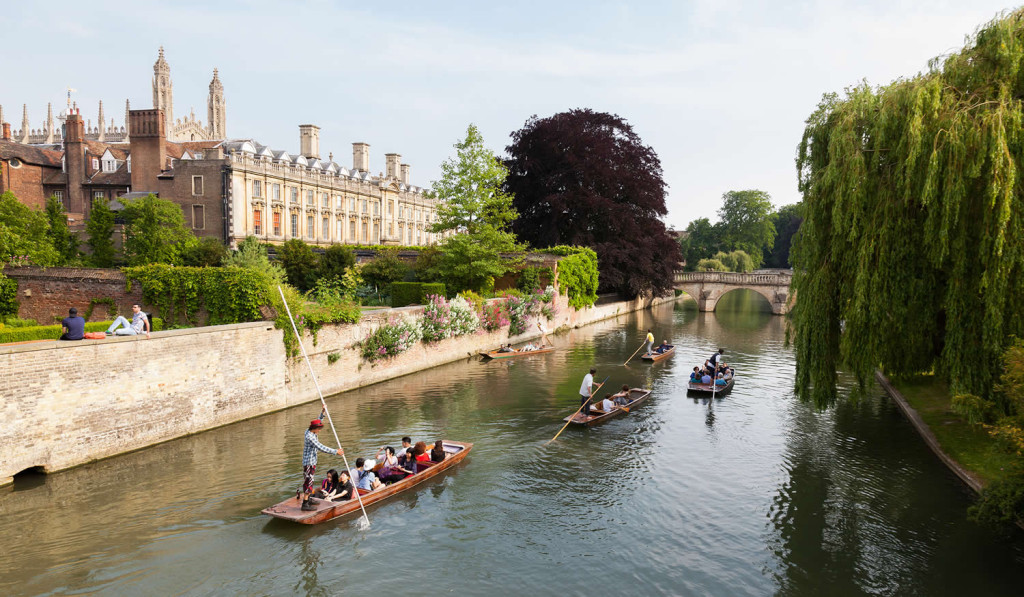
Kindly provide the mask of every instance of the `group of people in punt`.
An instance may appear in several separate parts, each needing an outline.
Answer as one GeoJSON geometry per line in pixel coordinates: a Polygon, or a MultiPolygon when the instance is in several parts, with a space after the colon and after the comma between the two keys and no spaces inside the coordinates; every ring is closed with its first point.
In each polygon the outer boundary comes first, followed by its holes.
{"type": "Polygon", "coordinates": [[[586,376],[585,376],[580,389],[582,407],[580,412],[586,417],[591,416],[594,411],[602,411],[595,414],[604,414],[629,404],[630,400],[630,389],[628,385],[624,384],[619,392],[615,394],[605,394],[604,399],[592,405],[593,394],[602,384],[595,385],[593,381],[593,377],[596,372],[596,368],[591,368],[586,376]]]}
{"type": "Polygon", "coordinates": [[[409,436],[402,438],[402,448],[397,451],[391,446],[381,447],[374,459],[357,458],[351,470],[329,470],[319,489],[314,492],[313,488],[318,452],[322,452],[343,455],[345,451],[327,447],[317,439],[317,435],[324,426],[322,419],[326,413],[322,412],[320,418],[312,420],[306,433],[303,455],[303,484],[296,497],[301,500],[301,511],[316,511],[320,499],[331,501],[343,501],[353,499],[357,488],[365,493],[402,480],[418,472],[418,462],[443,462],[447,456],[441,440],[437,440],[429,451],[426,443],[421,441],[414,444],[409,436]]]}
{"type": "Polygon", "coordinates": [[[722,359],[724,355],[724,349],[719,348],[717,352],[712,354],[705,362],[703,367],[695,366],[690,376],[690,383],[709,385],[713,383],[717,386],[725,386],[731,378],[733,374],[733,369],[726,364],[722,359]]]}
{"type": "Polygon", "coordinates": [[[527,343],[527,344],[518,350],[513,348],[511,344],[505,344],[501,346],[497,352],[502,353],[522,352],[526,352],[538,350],[544,348],[544,345],[535,345],[531,343],[527,343]]]}

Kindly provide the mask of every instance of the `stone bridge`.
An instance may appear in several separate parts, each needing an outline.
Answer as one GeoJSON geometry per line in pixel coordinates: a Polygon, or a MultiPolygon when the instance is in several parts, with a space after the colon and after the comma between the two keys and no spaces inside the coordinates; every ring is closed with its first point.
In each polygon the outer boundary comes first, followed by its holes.
{"type": "Polygon", "coordinates": [[[767,299],[774,314],[783,315],[787,313],[789,307],[788,302],[793,270],[771,270],[747,273],[719,272],[693,272],[675,271],[674,287],[681,290],[693,298],[697,303],[700,311],[714,311],[718,300],[725,294],[733,290],[746,289],[756,292],[767,299]]]}

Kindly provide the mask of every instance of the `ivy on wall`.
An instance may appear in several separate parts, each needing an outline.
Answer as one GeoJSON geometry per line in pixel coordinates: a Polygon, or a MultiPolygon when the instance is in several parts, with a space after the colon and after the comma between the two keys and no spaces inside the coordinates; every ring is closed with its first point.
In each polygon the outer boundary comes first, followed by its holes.
{"type": "Polygon", "coordinates": [[[262,320],[260,307],[269,303],[268,291],[272,286],[272,281],[264,274],[256,270],[230,267],[217,268],[181,267],[162,264],[152,264],[141,266],[123,268],[127,281],[126,290],[130,292],[134,281],[142,285],[143,301],[156,307],[162,317],[170,323],[183,322],[192,325],[217,325],[262,320]],[[207,316],[205,322],[199,322],[200,313],[205,310],[207,316]]]}
{"type": "Polygon", "coordinates": [[[110,297],[105,297],[103,298],[94,298],[90,300],[89,305],[84,314],[85,321],[89,321],[97,305],[107,305],[107,316],[111,318],[115,317],[117,314],[117,308],[116,301],[110,297]]]}
{"type": "Polygon", "coordinates": [[[599,277],[597,253],[588,247],[580,247],[560,245],[536,251],[538,253],[546,253],[561,256],[557,266],[558,276],[558,285],[562,294],[568,297],[570,306],[577,309],[590,307],[596,302],[599,277]]]}

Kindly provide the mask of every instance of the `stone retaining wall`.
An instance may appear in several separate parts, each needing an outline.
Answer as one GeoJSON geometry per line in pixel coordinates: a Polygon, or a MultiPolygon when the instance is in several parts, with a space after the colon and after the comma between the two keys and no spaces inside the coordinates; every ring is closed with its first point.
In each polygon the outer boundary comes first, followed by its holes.
{"type": "MultiPolygon", "coordinates": [[[[80,342],[44,342],[0,347],[0,485],[10,483],[14,474],[30,469],[57,471],[318,399],[308,368],[302,358],[286,359],[282,332],[266,321],[251,323],[155,332],[149,341],[142,337],[122,337],[80,342]]],[[[323,326],[315,342],[308,335],[304,341],[324,394],[332,394],[390,379],[477,354],[509,341],[506,328],[492,333],[477,333],[428,345],[421,343],[400,356],[373,364],[362,361],[355,343],[392,315],[419,316],[422,306],[369,312],[358,325],[323,326]],[[328,363],[328,355],[337,352],[341,357],[333,364],[328,363]]],[[[675,298],[618,302],[579,311],[569,308],[564,297],[558,297],[558,315],[545,326],[553,332],[559,326],[577,327],[675,298]]],[[[510,341],[520,342],[540,336],[535,327],[510,341]]]]}

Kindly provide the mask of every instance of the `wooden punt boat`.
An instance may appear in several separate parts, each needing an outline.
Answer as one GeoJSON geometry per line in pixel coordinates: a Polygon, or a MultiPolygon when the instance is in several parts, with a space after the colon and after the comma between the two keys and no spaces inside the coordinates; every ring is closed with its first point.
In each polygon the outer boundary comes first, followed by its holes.
{"type": "MultiPolygon", "coordinates": [[[[411,488],[457,465],[463,461],[472,448],[472,443],[443,440],[443,446],[447,455],[445,460],[437,463],[427,462],[417,463],[417,473],[395,483],[370,491],[359,490],[364,508],[382,501],[411,488]]],[[[316,524],[351,514],[360,511],[359,501],[355,499],[338,502],[320,500],[315,511],[301,511],[301,501],[294,496],[273,506],[263,509],[261,513],[280,519],[303,524],[316,524]]]]}
{"type": "Polygon", "coordinates": [[[731,391],[735,381],[735,371],[732,376],[729,378],[724,386],[718,386],[712,390],[712,384],[706,384],[689,382],[687,390],[688,394],[695,394],[711,396],[713,393],[716,397],[721,396],[731,391]]]}
{"type": "Polygon", "coordinates": [[[528,351],[517,350],[512,352],[501,352],[497,351],[485,352],[479,354],[486,359],[500,359],[533,355],[551,352],[556,349],[552,346],[542,346],[544,347],[528,351]]]}
{"type": "MultiPolygon", "coordinates": [[[[633,407],[637,406],[648,398],[651,394],[651,390],[639,388],[633,388],[629,390],[630,402],[623,407],[617,407],[610,412],[605,412],[598,409],[592,405],[590,410],[591,416],[586,416],[581,412],[574,413],[571,417],[564,418],[563,421],[574,425],[590,427],[620,415],[625,414],[631,411],[633,407]]],[[[621,395],[621,392],[613,396],[621,395]]]]}
{"type": "Polygon", "coordinates": [[[662,353],[654,352],[650,355],[645,354],[641,355],[641,359],[649,361],[654,362],[662,360],[668,358],[674,354],[675,350],[675,345],[669,345],[669,348],[662,353]]]}

